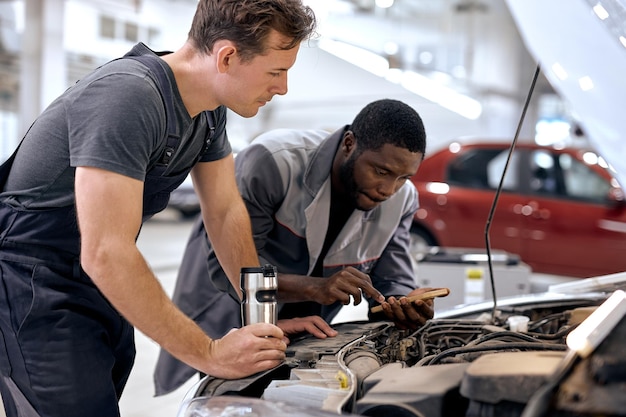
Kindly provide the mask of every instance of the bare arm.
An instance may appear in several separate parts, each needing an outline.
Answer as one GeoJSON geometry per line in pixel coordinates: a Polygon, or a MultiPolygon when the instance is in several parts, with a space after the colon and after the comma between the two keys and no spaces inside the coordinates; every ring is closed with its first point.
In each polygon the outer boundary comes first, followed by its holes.
{"type": "Polygon", "coordinates": [[[352,267],[347,267],[327,278],[321,278],[289,274],[279,274],[278,297],[280,301],[288,302],[314,301],[321,304],[326,305],[339,301],[346,305],[350,302],[350,296],[354,297],[354,305],[360,304],[362,292],[368,297],[380,302],[384,302],[384,297],[377,289],[373,287],[370,277],[366,274],[352,267]]]}
{"type": "Polygon", "coordinates": [[[232,154],[225,158],[214,162],[200,163],[195,166],[192,173],[195,188],[200,198],[203,220],[207,233],[221,265],[235,289],[240,299],[242,298],[239,279],[241,267],[250,267],[259,266],[259,261],[253,238],[249,214],[239,192],[235,181],[234,162],[232,154]]]}
{"type": "Polygon", "coordinates": [[[187,317],[172,303],[136,246],[135,239],[141,224],[143,182],[97,168],[78,167],[76,171],[76,199],[77,213],[81,234],[81,263],[83,268],[106,297],[122,315],[141,331],[175,356],[193,367],[211,375],[232,378],[245,376],[278,365],[284,357],[285,344],[281,341],[282,333],[276,326],[264,324],[234,332],[217,341],[212,340],[191,320],[187,317]]]}

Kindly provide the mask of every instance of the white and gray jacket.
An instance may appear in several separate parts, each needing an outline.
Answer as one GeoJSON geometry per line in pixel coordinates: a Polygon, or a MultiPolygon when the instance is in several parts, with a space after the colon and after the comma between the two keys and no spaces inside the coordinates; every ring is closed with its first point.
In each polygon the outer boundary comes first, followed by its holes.
{"type": "MultiPolygon", "coordinates": [[[[236,170],[238,185],[251,217],[255,242],[263,263],[275,265],[279,272],[309,275],[317,261],[323,245],[328,226],[331,192],[330,172],[334,157],[346,127],[330,135],[323,131],[277,130],[261,135],[236,157],[236,170]]],[[[375,287],[386,296],[406,294],[417,287],[409,255],[409,233],[413,216],[418,207],[417,192],[411,181],[407,181],[392,197],[371,211],[354,211],[330,248],[323,261],[323,276],[329,276],[347,266],[352,266],[370,275],[375,287]]]]}

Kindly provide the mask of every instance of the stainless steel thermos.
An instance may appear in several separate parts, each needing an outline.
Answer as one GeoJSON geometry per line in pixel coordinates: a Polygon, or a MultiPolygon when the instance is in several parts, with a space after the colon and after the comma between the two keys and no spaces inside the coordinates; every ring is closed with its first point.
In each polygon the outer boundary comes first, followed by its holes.
{"type": "Polygon", "coordinates": [[[240,276],[243,299],[241,305],[242,323],[245,325],[262,322],[276,324],[277,320],[277,268],[271,265],[266,265],[262,267],[247,267],[241,268],[240,276]]]}

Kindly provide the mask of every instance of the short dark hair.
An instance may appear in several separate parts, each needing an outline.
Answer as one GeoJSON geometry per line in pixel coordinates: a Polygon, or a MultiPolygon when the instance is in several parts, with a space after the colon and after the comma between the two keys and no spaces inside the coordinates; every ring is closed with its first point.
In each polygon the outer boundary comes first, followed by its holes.
{"type": "Polygon", "coordinates": [[[291,49],[310,37],[314,32],[316,24],[316,18],[311,8],[302,4],[301,0],[199,0],[188,36],[197,48],[203,52],[209,54],[218,40],[232,40],[238,48],[238,53],[242,61],[249,61],[257,55],[263,55],[267,48],[266,41],[272,29],[292,40],[280,47],[285,50],[291,49]]]}
{"type": "Polygon", "coordinates": [[[418,152],[424,154],[426,149],[426,132],[421,117],[412,107],[398,100],[382,99],[371,103],[364,107],[355,118],[350,128],[357,140],[357,150],[359,154],[366,150],[377,150],[387,143],[406,149],[412,152],[418,152]]]}

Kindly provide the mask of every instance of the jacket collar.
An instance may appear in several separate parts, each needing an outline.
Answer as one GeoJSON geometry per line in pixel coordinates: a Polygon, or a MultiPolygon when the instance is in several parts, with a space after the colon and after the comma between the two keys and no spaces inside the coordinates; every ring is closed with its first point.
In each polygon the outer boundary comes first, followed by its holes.
{"type": "Polygon", "coordinates": [[[339,129],[324,139],[318,147],[309,162],[304,175],[304,186],[311,195],[315,196],[321,187],[331,174],[332,166],[336,152],[345,132],[350,127],[347,125],[339,129]]]}

